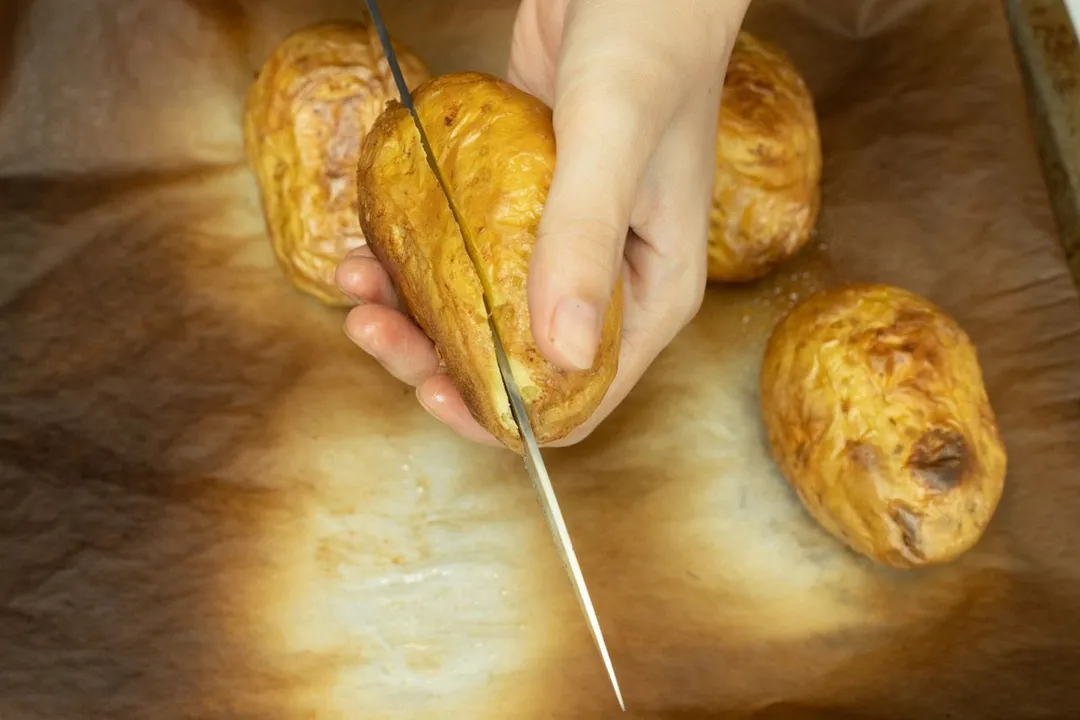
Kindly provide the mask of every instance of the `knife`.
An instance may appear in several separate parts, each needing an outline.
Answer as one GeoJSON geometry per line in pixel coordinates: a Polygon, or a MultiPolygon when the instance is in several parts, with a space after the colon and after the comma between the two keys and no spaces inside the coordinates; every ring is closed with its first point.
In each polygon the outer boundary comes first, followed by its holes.
{"type": "MultiPolygon", "coordinates": [[[[604,664],[621,709],[625,712],[625,706],[615,673],[591,599],[553,488],[535,437],[523,398],[512,374],[506,354],[494,322],[489,297],[484,293],[484,303],[501,376],[523,444],[525,466],[537,493],[552,535],[560,552],[563,563],[571,579],[572,585],[604,664]]],[[[402,104],[410,113],[417,128],[428,163],[437,177],[464,238],[466,234],[466,228],[460,217],[432,151],[401,70],[376,0],[365,0],[374,27],[382,45],[390,70],[398,89],[402,104]]],[[[466,250],[475,266],[480,266],[470,245],[466,242],[466,250]]]]}

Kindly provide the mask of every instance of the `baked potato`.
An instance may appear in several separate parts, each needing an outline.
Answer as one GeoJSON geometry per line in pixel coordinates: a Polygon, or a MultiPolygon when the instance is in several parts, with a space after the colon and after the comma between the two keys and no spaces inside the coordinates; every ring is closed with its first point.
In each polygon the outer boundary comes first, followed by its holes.
{"type": "Polygon", "coordinates": [[[547,361],[533,342],[527,296],[527,275],[538,226],[552,177],[556,154],[551,110],[538,99],[491,75],[468,72],[439,76],[417,87],[413,100],[447,191],[429,166],[411,113],[392,100],[363,141],[357,173],[360,224],[375,256],[383,263],[412,317],[429,336],[474,418],[506,446],[520,452],[521,444],[498,368],[484,300],[486,293],[495,324],[540,444],[562,439],[591,416],[603,398],[617,371],[622,319],[622,288],[618,285],[603,320],[601,344],[592,369],[567,373],[547,361]],[[466,243],[479,262],[472,263],[466,243]]]}
{"type": "Polygon", "coordinates": [[[760,376],[761,405],[771,451],[779,467],[811,515],[831,534],[862,555],[896,568],[912,568],[950,562],[975,545],[986,529],[1002,495],[1007,463],[1006,453],[984,385],[975,347],[956,322],[931,303],[907,291],[883,285],[853,285],[820,292],[797,304],[775,327],[769,339],[760,376]]]}
{"type": "Polygon", "coordinates": [[[819,131],[812,98],[804,82],[786,55],[779,49],[743,31],[737,35],[726,74],[719,117],[714,188],[709,227],[708,276],[712,281],[745,282],[761,278],[779,263],[793,256],[807,243],[817,219],[820,199],[821,151],[819,131]]]}
{"type": "MultiPolygon", "coordinates": [[[[332,22],[304,28],[286,38],[263,65],[248,94],[245,107],[244,138],[248,159],[256,178],[273,251],[281,270],[294,286],[331,307],[351,304],[335,285],[335,269],[347,252],[365,242],[357,217],[355,171],[363,137],[389,100],[398,94],[374,28],[362,23],[332,22]]],[[[401,45],[396,45],[401,68],[411,88],[428,78],[428,72],[423,62],[401,45]]]]}

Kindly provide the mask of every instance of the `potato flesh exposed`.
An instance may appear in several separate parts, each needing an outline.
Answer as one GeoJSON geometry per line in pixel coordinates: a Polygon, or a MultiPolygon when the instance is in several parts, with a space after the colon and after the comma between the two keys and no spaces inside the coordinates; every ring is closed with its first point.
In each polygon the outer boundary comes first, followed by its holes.
{"type": "Polygon", "coordinates": [[[474,417],[504,444],[520,451],[521,443],[502,384],[483,301],[483,286],[487,286],[494,320],[539,442],[548,443],[566,436],[594,412],[616,373],[622,312],[621,287],[617,289],[604,320],[601,346],[592,370],[567,373],[547,362],[534,343],[528,310],[527,283],[529,263],[554,166],[555,148],[550,110],[537,99],[494,77],[476,73],[458,73],[433,79],[416,90],[414,103],[442,176],[468,237],[462,236],[435,173],[427,167],[419,135],[407,110],[393,102],[379,119],[362,153],[358,173],[361,224],[373,249],[387,267],[414,318],[434,342],[474,417]],[[465,244],[470,245],[477,263],[471,262],[465,244]]]}

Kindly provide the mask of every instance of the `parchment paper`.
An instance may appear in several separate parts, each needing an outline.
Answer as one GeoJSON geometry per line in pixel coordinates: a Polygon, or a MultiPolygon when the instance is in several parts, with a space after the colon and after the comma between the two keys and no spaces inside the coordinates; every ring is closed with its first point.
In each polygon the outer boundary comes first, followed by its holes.
{"type": "MultiPolygon", "coordinates": [[[[357,16],[361,3],[304,1],[39,0],[5,3],[0,119],[0,719],[91,718],[216,719],[587,718],[620,716],[519,459],[459,441],[420,409],[409,389],[390,379],[341,333],[342,316],[289,289],[274,265],[241,144],[241,100],[258,64],[289,31],[316,19],[357,16]]],[[[579,448],[549,452],[549,464],[634,718],[1072,718],[1080,689],[1080,304],[1057,245],[1003,16],[997,0],[842,2],[756,0],[747,26],[790,51],[815,93],[824,142],[824,206],[815,247],[770,280],[741,291],[711,289],[702,311],[609,422],[579,448]],[[912,574],[887,571],[846,552],[814,525],[768,460],[754,391],[760,356],[770,324],[795,298],[839,277],[887,281],[924,293],[954,315],[976,340],[1011,458],[1005,498],[984,542],[954,566],[912,574]]],[[[390,28],[440,71],[465,68],[503,72],[513,2],[383,1],[390,28]]]]}

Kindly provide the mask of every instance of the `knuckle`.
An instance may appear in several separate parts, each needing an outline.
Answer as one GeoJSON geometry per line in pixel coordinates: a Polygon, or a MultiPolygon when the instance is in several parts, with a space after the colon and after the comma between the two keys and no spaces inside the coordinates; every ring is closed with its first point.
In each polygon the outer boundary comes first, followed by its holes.
{"type": "Polygon", "coordinates": [[[694,271],[689,273],[685,280],[681,285],[686,288],[676,308],[677,318],[680,323],[680,329],[690,323],[698,313],[703,305],[707,282],[705,271],[698,271],[694,271]]]}
{"type": "Polygon", "coordinates": [[[703,264],[686,259],[678,261],[670,270],[668,277],[672,291],[666,297],[666,301],[659,306],[656,312],[658,332],[665,333],[663,343],[670,341],[674,336],[691,322],[701,309],[704,299],[707,283],[706,270],[703,264]]]}
{"type": "Polygon", "coordinates": [[[614,60],[593,63],[590,69],[571,79],[563,86],[554,107],[553,122],[557,135],[565,128],[594,128],[594,132],[616,133],[627,142],[652,142],[659,134],[663,123],[667,118],[664,100],[670,93],[663,90],[670,82],[664,78],[662,72],[654,67],[647,66],[614,77],[606,70],[614,60]],[[642,102],[642,98],[649,98],[649,102],[642,102]]]}
{"type": "Polygon", "coordinates": [[[688,298],[688,302],[683,308],[683,312],[681,316],[681,325],[684,327],[692,322],[701,309],[704,302],[705,290],[705,282],[696,283],[692,292],[688,298]]]}

